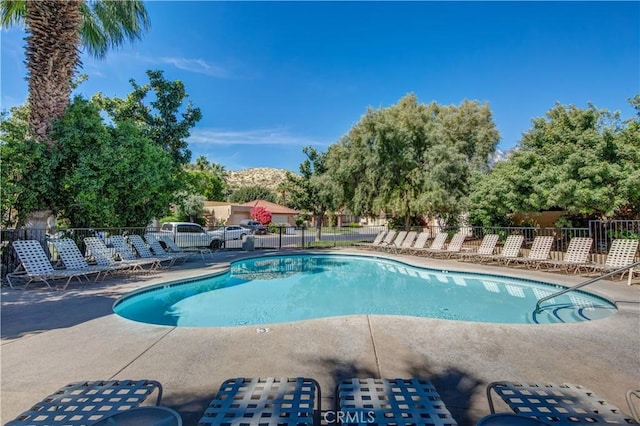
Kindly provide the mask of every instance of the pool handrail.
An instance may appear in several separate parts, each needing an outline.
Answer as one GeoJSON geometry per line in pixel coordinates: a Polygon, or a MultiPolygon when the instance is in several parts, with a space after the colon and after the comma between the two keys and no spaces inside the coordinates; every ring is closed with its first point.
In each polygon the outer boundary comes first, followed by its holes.
{"type": "Polygon", "coordinates": [[[600,280],[629,270],[629,284],[631,281],[631,277],[633,273],[633,268],[640,266],[640,260],[631,264],[621,267],[617,269],[582,282],[571,287],[566,288],[547,296],[543,297],[537,301],[536,306],[534,313],[541,313],[540,305],[544,302],[548,300],[561,295],[585,286],[591,284],[600,280]]]}

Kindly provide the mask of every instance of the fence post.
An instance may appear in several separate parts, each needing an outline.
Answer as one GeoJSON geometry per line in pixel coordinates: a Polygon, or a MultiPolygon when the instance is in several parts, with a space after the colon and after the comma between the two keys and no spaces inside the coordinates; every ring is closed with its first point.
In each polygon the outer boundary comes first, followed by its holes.
{"type": "Polygon", "coordinates": [[[278,227],[279,231],[279,240],[278,249],[281,249],[282,247],[282,226],[280,226],[278,227]]]}

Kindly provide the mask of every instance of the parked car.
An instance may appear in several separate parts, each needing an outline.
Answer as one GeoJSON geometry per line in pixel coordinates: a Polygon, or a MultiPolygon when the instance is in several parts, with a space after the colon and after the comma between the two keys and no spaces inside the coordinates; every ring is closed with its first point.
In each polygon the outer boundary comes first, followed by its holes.
{"type": "Polygon", "coordinates": [[[251,231],[245,228],[238,225],[233,225],[229,226],[224,226],[217,229],[213,231],[209,231],[209,234],[225,240],[232,240],[241,239],[245,236],[251,234],[251,231]]]}
{"type": "Polygon", "coordinates": [[[179,246],[184,248],[193,247],[208,247],[212,249],[216,249],[224,247],[224,239],[217,235],[209,233],[203,228],[199,224],[187,222],[168,222],[162,224],[160,231],[153,234],[164,236],[168,236],[179,246]]]}
{"type": "Polygon", "coordinates": [[[253,233],[257,235],[266,235],[268,231],[267,232],[267,227],[260,223],[259,221],[245,219],[240,221],[239,226],[249,230],[253,233]]]}

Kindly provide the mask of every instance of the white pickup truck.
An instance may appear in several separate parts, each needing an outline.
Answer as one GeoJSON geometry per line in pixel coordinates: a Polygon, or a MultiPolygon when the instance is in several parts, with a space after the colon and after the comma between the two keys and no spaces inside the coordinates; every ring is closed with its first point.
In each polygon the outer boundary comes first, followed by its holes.
{"type": "Polygon", "coordinates": [[[224,247],[224,241],[220,236],[209,233],[203,228],[199,224],[187,222],[168,222],[162,224],[160,231],[153,234],[163,236],[167,236],[173,240],[177,245],[184,248],[195,247],[208,247],[212,249],[216,249],[224,247]]]}

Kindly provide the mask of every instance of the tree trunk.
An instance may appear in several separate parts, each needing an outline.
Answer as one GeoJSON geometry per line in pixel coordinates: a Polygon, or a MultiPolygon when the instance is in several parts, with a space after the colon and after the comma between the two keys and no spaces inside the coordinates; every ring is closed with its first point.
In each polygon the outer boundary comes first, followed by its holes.
{"type": "Polygon", "coordinates": [[[318,213],[314,216],[316,217],[316,235],[315,237],[318,242],[321,238],[321,231],[323,219],[324,217],[324,213],[318,213]]]}
{"type": "Polygon", "coordinates": [[[409,198],[407,192],[407,191],[404,192],[405,200],[406,215],[405,218],[405,230],[409,232],[411,225],[411,218],[412,220],[411,214],[411,210],[409,202],[409,198]]]}
{"type": "Polygon", "coordinates": [[[46,235],[55,233],[55,216],[52,215],[51,211],[44,210],[40,211],[31,212],[27,218],[23,227],[25,239],[30,239],[37,240],[44,244],[46,235]]]}
{"type": "Polygon", "coordinates": [[[82,0],[27,0],[27,6],[25,20],[28,35],[26,39],[26,58],[29,92],[28,102],[30,110],[29,123],[38,140],[53,146],[55,142],[49,139],[53,121],[62,116],[70,101],[71,83],[77,67],[80,63],[79,39],[79,29],[82,22],[81,7],[82,0]]]}

